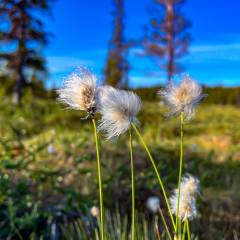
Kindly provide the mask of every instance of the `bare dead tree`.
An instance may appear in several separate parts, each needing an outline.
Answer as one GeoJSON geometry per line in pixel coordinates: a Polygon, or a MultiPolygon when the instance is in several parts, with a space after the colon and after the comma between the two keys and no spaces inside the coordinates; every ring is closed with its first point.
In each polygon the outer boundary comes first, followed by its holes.
{"type": "Polygon", "coordinates": [[[127,86],[128,82],[128,75],[129,65],[127,59],[127,55],[129,46],[126,41],[124,37],[124,0],[113,0],[114,9],[112,15],[114,19],[113,24],[114,22],[112,38],[110,42],[109,52],[108,52],[105,69],[104,68],[105,78],[105,82],[113,86],[127,86]]]}
{"type": "Polygon", "coordinates": [[[171,84],[171,80],[174,73],[181,71],[181,66],[177,63],[177,59],[181,57],[187,53],[188,48],[190,40],[190,36],[186,31],[190,25],[189,21],[186,20],[181,12],[181,8],[185,1],[183,0],[154,0],[153,4],[153,8],[151,12],[151,16],[149,24],[145,28],[145,34],[143,42],[146,54],[154,57],[158,62],[161,68],[167,71],[168,84],[171,84]]]}

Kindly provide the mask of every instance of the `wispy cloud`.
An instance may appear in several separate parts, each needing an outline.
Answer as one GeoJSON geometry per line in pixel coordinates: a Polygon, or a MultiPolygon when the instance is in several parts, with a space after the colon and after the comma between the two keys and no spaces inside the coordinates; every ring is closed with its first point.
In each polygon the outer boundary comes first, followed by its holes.
{"type": "Polygon", "coordinates": [[[49,78],[46,82],[47,87],[51,88],[52,87],[59,87],[62,83],[65,78],[71,73],[76,70],[80,67],[86,67],[93,71],[93,72],[99,76],[99,79],[101,79],[101,75],[103,66],[101,66],[101,63],[104,63],[104,51],[100,49],[100,50],[85,51],[79,52],[73,57],[72,57],[70,53],[69,56],[59,55],[61,56],[55,55],[57,56],[51,55],[47,56],[47,64],[49,72],[49,78]]]}
{"type": "Polygon", "coordinates": [[[183,62],[186,62],[186,64],[200,63],[204,63],[204,65],[209,64],[209,67],[221,63],[223,68],[226,67],[226,64],[231,63],[236,63],[240,62],[240,42],[235,42],[237,43],[216,44],[207,44],[203,45],[199,44],[195,45],[192,45],[189,50],[189,55],[185,55],[187,56],[182,59],[183,62]]]}
{"type": "Polygon", "coordinates": [[[65,72],[80,66],[84,66],[91,67],[95,64],[93,64],[93,61],[88,60],[74,57],[62,56],[49,56],[48,58],[47,56],[47,61],[50,73],[52,74],[65,72]]]}
{"type": "MultiPolygon", "coordinates": [[[[238,66],[240,62],[240,42],[238,38],[236,42],[218,43],[209,43],[205,44],[201,43],[196,43],[190,46],[189,54],[178,61],[184,66],[184,70],[190,73],[194,77],[202,83],[209,85],[218,85],[216,84],[231,85],[238,84],[240,77],[240,73],[238,69],[238,66]]],[[[100,79],[102,79],[107,50],[105,49],[94,49],[92,50],[86,50],[67,56],[57,56],[51,55],[47,57],[48,65],[50,74],[49,85],[59,86],[64,78],[78,67],[83,66],[87,67],[94,71],[100,79]]],[[[160,68],[158,64],[154,64],[151,58],[147,57],[143,57],[144,53],[142,48],[133,48],[129,53],[129,60],[131,68],[129,75],[129,82],[130,86],[135,87],[152,86],[166,83],[166,73],[160,68]]]]}
{"type": "Polygon", "coordinates": [[[233,50],[235,49],[240,50],[240,43],[228,43],[224,44],[208,44],[202,45],[200,44],[196,45],[192,45],[190,48],[190,52],[196,53],[197,52],[209,52],[224,51],[233,50]]]}

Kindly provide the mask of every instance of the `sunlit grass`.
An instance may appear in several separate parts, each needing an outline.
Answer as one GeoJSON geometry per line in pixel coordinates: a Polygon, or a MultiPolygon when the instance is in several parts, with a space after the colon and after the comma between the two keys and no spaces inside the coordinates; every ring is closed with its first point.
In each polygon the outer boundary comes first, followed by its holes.
{"type": "MultiPolygon", "coordinates": [[[[83,211],[88,212],[90,207],[98,204],[97,183],[97,178],[94,143],[91,133],[91,125],[80,121],[81,115],[76,111],[65,112],[52,100],[37,100],[33,102],[27,102],[23,109],[16,109],[6,102],[0,102],[0,130],[1,140],[0,149],[2,176],[4,176],[1,187],[2,191],[0,199],[3,204],[20,190],[20,197],[30,212],[36,202],[45,211],[49,205],[61,208],[67,211],[83,211]],[[7,184],[11,185],[12,192],[5,190],[7,184]]],[[[240,214],[239,210],[240,154],[240,110],[234,106],[202,105],[197,110],[197,114],[193,121],[187,124],[184,133],[186,137],[184,143],[185,154],[184,169],[199,178],[201,182],[202,196],[200,202],[200,210],[201,214],[196,224],[193,224],[192,231],[198,233],[201,239],[213,239],[219,235],[227,234],[231,240],[232,233],[237,230],[237,224],[240,214]],[[208,228],[209,235],[201,235],[204,229],[208,228]]],[[[179,151],[179,121],[175,119],[165,119],[164,115],[165,109],[154,103],[144,103],[140,117],[142,134],[162,171],[164,179],[167,183],[169,193],[176,186],[179,151]]],[[[105,201],[107,208],[114,207],[112,203],[122,203],[122,207],[130,214],[131,196],[130,181],[129,154],[126,150],[128,142],[127,136],[121,136],[117,142],[101,142],[101,147],[105,149],[102,154],[103,168],[103,187],[106,194],[105,201]]],[[[146,212],[145,203],[148,194],[161,196],[156,178],[145,153],[137,139],[133,139],[133,144],[136,169],[135,174],[136,209],[142,212],[146,212]]]]}

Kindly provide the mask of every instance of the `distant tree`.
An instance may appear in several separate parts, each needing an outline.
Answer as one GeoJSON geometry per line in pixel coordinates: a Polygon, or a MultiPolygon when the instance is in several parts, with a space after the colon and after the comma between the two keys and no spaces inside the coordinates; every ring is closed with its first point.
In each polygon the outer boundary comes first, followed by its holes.
{"type": "Polygon", "coordinates": [[[43,24],[40,18],[36,16],[37,11],[47,11],[49,8],[49,0],[1,0],[0,5],[0,21],[5,24],[0,24],[0,44],[7,43],[7,47],[10,43],[15,49],[11,51],[9,47],[3,52],[0,53],[0,60],[4,60],[7,62],[6,67],[12,76],[15,82],[14,95],[15,102],[20,103],[22,95],[22,91],[26,83],[27,77],[31,72],[45,73],[46,71],[44,59],[40,53],[41,47],[46,44],[46,33],[43,29],[43,24]]]}
{"type": "Polygon", "coordinates": [[[181,57],[187,53],[188,48],[190,40],[190,37],[186,30],[190,25],[189,21],[185,19],[181,12],[181,8],[185,1],[183,0],[154,0],[154,7],[151,13],[153,16],[150,20],[149,25],[145,29],[144,46],[146,54],[157,58],[160,66],[167,71],[168,82],[170,85],[173,74],[180,71],[181,67],[177,63],[177,59],[181,57]]]}
{"type": "Polygon", "coordinates": [[[124,13],[123,0],[113,0],[114,9],[112,13],[114,20],[113,34],[110,42],[110,46],[109,51],[107,56],[106,65],[104,70],[105,76],[105,82],[113,86],[127,86],[128,82],[128,75],[129,65],[127,59],[127,55],[129,46],[125,40],[123,32],[124,32],[124,13]]]}

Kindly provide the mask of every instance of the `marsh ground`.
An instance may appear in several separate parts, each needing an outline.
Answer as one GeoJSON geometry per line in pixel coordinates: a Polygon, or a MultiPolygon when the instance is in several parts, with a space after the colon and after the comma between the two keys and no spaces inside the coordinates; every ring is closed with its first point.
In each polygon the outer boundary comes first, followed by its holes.
{"type": "MultiPolygon", "coordinates": [[[[16,228],[23,234],[31,234],[35,232],[44,232],[44,219],[50,219],[57,209],[66,212],[73,220],[80,213],[88,212],[90,207],[98,203],[95,152],[91,122],[81,120],[81,114],[76,111],[67,111],[53,100],[45,100],[25,101],[24,108],[16,108],[6,99],[0,103],[0,166],[1,176],[0,187],[1,237],[6,233],[16,235],[16,228]]],[[[233,106],[227,105],[208,105],[202,104],[197,110],[195,118],[184,126],[184,172],[193,174],[201,180],[201,196],[198,202],[199,214],[197,221],[191,223],[191,227],[201,239],[233,239],[233,236],[240,236],[240,122],[240,109],[233,106]]],[[[167,119],[163,116],[167,109],[157,103],[153,102],[145,102],[139,118],[141,123],[140,125],[143,135],[153,154],[160,170],[169,194],[176,185],[179,154],[179,118],[167,119]]],[[[127,213],[130,205],[130,167],[128,147],[128,139],[125,135],[111,142],[106,142],[102,134],[101,143],[105,199],[105,205],[109,209],[114,209],[117,205],[127,213]]],[[[145,204],[146,199],[150,196],[155,195],[159,196],[165,208],[159,187],[150,163],[136,136],[133,137],[134,152],[136,167],[136,199],[138,211],[148,214],[145,204]]]]}

